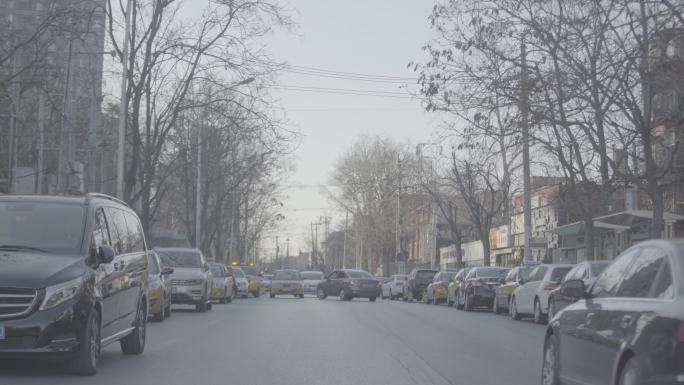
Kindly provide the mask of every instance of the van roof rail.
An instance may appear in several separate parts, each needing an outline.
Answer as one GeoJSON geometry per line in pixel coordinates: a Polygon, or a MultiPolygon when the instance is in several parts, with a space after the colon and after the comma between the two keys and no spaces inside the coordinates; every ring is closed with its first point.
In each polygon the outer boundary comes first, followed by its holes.
{"type": "Polygon", "coordinates": [[[116,202],[130,208],[129,204],[122,200],[112,196],[102,193],[87,193],[86,195],[87,199],[97,198],[102,199],[104,199],[116,202]]]}

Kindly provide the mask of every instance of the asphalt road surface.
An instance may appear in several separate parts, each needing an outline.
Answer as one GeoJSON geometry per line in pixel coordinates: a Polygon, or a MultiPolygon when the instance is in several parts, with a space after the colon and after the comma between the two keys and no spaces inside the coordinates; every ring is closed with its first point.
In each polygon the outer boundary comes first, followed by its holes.
{"type": "Polygon", "coordinates": [[[97,377],[75,377],[60,373],[59,366],[33,362],[0,362],[0,384],[17,385],[35,384],[162,385],[228,384],[235,385],[315,385],[362,384],[423,385],[431,384],[474,385],[490,385],[499,384],[526,385],[539,383],[544,328],[528,321],[518,322],[485,311],[468,313],[446,307],[386,300],[373,303],[363,299],[345,302],[330,298],[323,301],[310,297],[304,299],[286,298],[271,299],[263,296],[258,299],[237,300],[228,305],[215,305],[213,310],[203,314],[196,313],[189,308],[178,307],[165,323],[149,323],[147,346],[143,356],[123,356],[117,343],[104,349],[97,377]]]}

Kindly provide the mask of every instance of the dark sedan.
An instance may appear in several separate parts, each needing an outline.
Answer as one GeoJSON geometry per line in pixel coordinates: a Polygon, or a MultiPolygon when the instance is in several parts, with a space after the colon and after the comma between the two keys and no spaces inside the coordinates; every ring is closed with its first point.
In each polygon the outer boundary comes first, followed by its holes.
{"type": "Polygon", "coordinates": [[[339,296],[340,300],[349,301],[355,298],[367,298],[373,303],[381,294],[381,283],[366,271],[360,270],[343,269],[334,271],[323,280],[318,286],[317,291],[317,295],[319,299],[324,299],[328,296],[339,296]]]}
{"type": "MultiPolygon", "coordinates": [[[[565,276],[561,283],[571,280],[582,280],[587,288],[591,287],[600,273],[612,262],[610,261],[586,261],[580,263],[570,270],[565,276]]],[[[552,319],[558,312],[575,301],[574,299],[563,296],[560,290],[560,286],[549,293],[548,308],[548,319],[552,319]]]]}
{"type": "Polygon", "coordinates": [[[680,384],[684,381],[684,239],[672,241],[653,240],[641,243],[622,253],[598,278],[588,292],[582,280],[568,280],[560,287],[563,295],[578,300],[556,315],[547,328],[543,354],[542,385],[569,384],[680,384]]]}
{"type": "Polygon", "coordinates": [[[457,298],[457,308],[470,311],[477,307],[486,307],[491,309],[494,301],[496,288],[499,286],[510,270],[506,268],[488,267],[477,267],[470,270],[464,280],[460,283],[457,298]]]}

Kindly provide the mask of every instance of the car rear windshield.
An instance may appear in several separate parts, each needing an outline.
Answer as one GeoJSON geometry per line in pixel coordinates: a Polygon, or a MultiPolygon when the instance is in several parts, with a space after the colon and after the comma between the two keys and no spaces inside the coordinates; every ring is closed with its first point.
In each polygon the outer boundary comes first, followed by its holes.
{"type": "Polygon", "coordinates": [[[288,280],[286,281],[295,280],[300,280],[300,276],[299,272],[295,271],[279,271],[274,274],[273,280],[288,280]]]}
{"type": "Polygon", "coordinates": [[[606,262],[604,263],[592,263],[590,264],[591,268],[591,271],[593,276],[597,276],[610,265],[610,262],[606,262]]]}
{"type": "Polygon", "coordinates": [[[347,274],[348,274],[350,278],[371,278],[372,280],[373,276],[372,275],[364,271],[348,271],[347,274]]]}
{"type": "Polygon", "coordinates": [[[199,253],[195,251],[191,251],[161,250],[157,252],[163,259],[165,264],[172,267],[185,268],[199,268],[201,263],[201,258],[199,253]]]}
{"type": "Polygon", "coordinates": [[[52,252],[71,253],[77,253],[81,247],[84,229],[84,206],[72,204],[37,202],[0,202],[0,245],[33,247],[52,252]]]}
{"type": "Polygon", "coordinates": [[[321,272],[302,272],[300,277],[304,280],[322,280],[323,278],[323,273],[321,272]]]}
{"type": "Polygon", "coordinates": [[[488,268],[486,269],[479,269],[475,271],[475,276],[479,278],[492,278],[503,277],[508,273],[508,269],[488,268]]]}
{"type": "Polygon", "coordinates": [[[550,281],[555,282],[560,282],[566,274],[570,271],[571,267],[563,267],[561,268],[559,267],[552,270],[550,281]]]}
{"type": "Polygon", "coordinates": [[[421,271],[417,271],[416,274],[416,279],[420,280],[431,279],[432,279],[437,272],[436,271],[428,270],[425,270],[421,271]]]}
{"type": "Polygon", "coordinates": [[[236,268],[233,268],[233,276],[239,278],[244,278],[245,276],[244,272],[240,269],[236,268]]]}

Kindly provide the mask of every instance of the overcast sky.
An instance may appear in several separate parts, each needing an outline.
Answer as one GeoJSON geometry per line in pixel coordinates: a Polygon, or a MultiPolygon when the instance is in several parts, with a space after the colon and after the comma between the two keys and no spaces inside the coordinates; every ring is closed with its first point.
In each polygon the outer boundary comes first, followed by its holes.
{"type": "MultiPolygon", "coordinates": [[[[298,129],[303,136],[296,154],[295,171],[288,184],[285,212],[287,219],[279,231],[281,250],[284,250],[285,237],[291,237],[290,254],[310,248],[306,241],[310,222],[324,215],[333,216],[333,226],[341,222],[343,217],[326,198],[322,189],[314,186],[327,183],[335,162],[350,144],[363,134],[384,134],[403,142],[417,143],[429,140],[439,122],[436,116],[422,112],[419,100],[413,99],[331,94],[283,90],[273,90],[280,96],[290,124],[298,129]]],[[[297,26],[296,34],[278,33],[271,40],[269,49],[278,60],[287,61],[290,65],[351,73],[413,78],[417,75],[405,67],[409,61],[424,58],[421,48],[432,37],[427,17],[435,3],[424,0],[289,0],[284,3],[298,12],[294,15],[297,26]]],[[[358,81],[289,73],[279,75],[279,83],[284,86],[300,86],[392,92],[415,92],[415,81],[407,80],[408,90],[400,89],[401,84],[358,81]]],[[[275,233],[261,242],[267,253],[272,253],[275,233]]]]}

